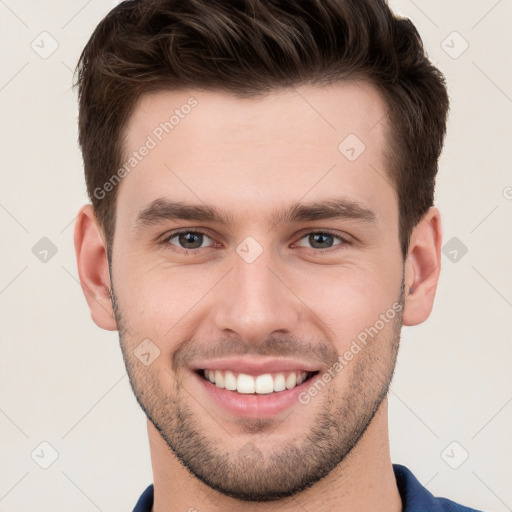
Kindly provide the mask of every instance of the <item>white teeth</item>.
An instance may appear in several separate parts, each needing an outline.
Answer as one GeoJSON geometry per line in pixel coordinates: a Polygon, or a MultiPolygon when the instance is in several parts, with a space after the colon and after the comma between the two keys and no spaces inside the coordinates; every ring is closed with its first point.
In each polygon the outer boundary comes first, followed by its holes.
{"type": "Polygon", "coordinates": [[[296,374],[294,373],[292,373],[287,377],[285,385],[287,389],[291,389],[296,386],[297,382],[296,381],[296,374]]]}
{"type": "Polygon", "coordinates": [[[216,370],[215,373],[215,383],[220,387],[224,387],[224,376],[222,372],[218,370],[216,370]]]}
{"type": "Polygon", "coordinates": [[[255,392],[259,394],[266,394],[274,392],[274,382],[272,376],[269,374],[265,374],[257,377],[255,381],[255,392]]]}
{"type": "Polygon", "coordinates": [[[237,380],[237,392],[245,394],[251,394],[255,392],[255,381],[252,376],[240,373],[237,380]]]}
{"type": "Polygon", "coordinates": [[[290,390],[305,381],[308,376],[308,372],[290,372],[286,377],[284,373],[271,374],[269,373],[254,377],[250,375],[241,373],[236,374],[231,371],[213,370],[204,369],[204,377],[218,387],[244,394],[268,394],[283,391],[286,389],[290,390]]]}
{"type": "Polygon", "coordinates": [[[224,383],[225,389],[233,391],[237,389],[237,380],[233,373],[230,371],[225,371],[224,374],[224,383]]]}
{"type": "Polygon", "coordinates": [[[282,391],[286,389],[285,383],[285,379],[283,374],[277,374],[275,378],[274,379],[274,390],[275,392],[282,391]]]}

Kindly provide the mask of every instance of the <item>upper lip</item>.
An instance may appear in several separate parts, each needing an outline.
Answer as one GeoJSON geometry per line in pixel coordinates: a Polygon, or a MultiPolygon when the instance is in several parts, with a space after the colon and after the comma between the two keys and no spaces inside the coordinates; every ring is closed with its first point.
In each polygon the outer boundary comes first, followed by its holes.
{"type": "Polygon", "coordinates": [[[260,358],[256,359],[240,358],[224,358],[199,362],[192,367],[193,370],[201,370],[205,369],[214,370],[230,370],[239,373],[243,373],[251,375],[259,375],[269,373],[277,373],[289,371],[315,372],[319,370],[319,366],[311,363],[286,359],[278,359],[260,358]]]}

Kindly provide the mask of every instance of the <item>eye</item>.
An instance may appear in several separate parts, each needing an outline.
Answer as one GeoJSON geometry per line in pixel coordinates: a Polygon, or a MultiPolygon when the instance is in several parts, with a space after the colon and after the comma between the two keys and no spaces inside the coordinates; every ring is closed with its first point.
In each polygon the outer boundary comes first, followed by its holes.
{"type": "MultiPolygon", "coordinates": [[[[205,248],[215,246],[215,241],[209,237],[206,232],[195,230],[180,230],[167,235],[161,242],[172,250],[180,251],[194,251],[205,248]]],[[[303,247],[308,247],[312,249],[326,252],[333,248],[336,250],[337,246],[343,246],[349,244],[349,241],[334,233],[327,231],[317,231],[308,233],[300,239],[296,246],[303,247]],[[340,243],[335,243],[337,239],[340,243]]]]}
{"type": "Polygon", "coordinates": [[[164,242],[169,244],[178,246],[178,248],[186,250],[189,249],[198,249],[210,246],[214,243],[207,234],[203,232],[199,231],[185,231],[174,232],[165,238],[164,242]],[[206,240],[211,241],[206,245],[202,245],[206,240]]]}
{"type": "MultiPolygon", "coordinates": [[[[331,248],[335,245],[343,245],[348,242],[339,236],[333,233],[326,231],[321,231],[317,232],[312,232],[304,236],[299,240],[306,240],[307,243],[311,244],[310,247],[314,249],[321,250],[326,250],[331,248]],[[333,243],[335,239],[339,240],[342,243],[336,244],[333,243]]],[[[299,243],[298,245],[303,247],[305,246],[299,243]]]]}

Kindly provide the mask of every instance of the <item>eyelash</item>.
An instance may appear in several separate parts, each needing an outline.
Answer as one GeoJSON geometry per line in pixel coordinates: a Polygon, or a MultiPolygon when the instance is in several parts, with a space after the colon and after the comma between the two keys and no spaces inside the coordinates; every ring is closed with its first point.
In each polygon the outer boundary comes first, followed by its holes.
{"type": "MultiPolygon", "coordinates": [[[[213,240],[208,233],[199,229],[192,230],[188,229],[186,230],[181,230],[170,233],[161,242],[166,248],[174,252],[185,254],[197,253],[201,249],[206,249],[212,246],[191,249],[187,249],[176,246],[171,248],[170,240],[171,240],[182,234],[201,234],[213,240]]],[[[313,251],[323,253],[336,251],[341,249],[345,246],[350,244],[350,242],[335,232],[328,230],[320,230],[316,231],[310,231],[304,234],[299,240],[299,241],[312,234],[318,234],[329,235],[341,241],[341,243],[326,249],[321,249],[309,248],[313,251]]]]}

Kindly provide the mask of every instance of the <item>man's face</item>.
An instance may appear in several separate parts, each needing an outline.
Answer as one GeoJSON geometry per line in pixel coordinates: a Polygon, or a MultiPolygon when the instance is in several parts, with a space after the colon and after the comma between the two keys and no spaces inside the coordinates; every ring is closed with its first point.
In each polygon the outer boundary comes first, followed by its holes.
{"type": "Polygon", "coordinates": [[[313,484],[334,469],[355,446],[383,400],[393,372],[401,324],[403,265],[399,242],[397,197],[385,170],[385,104],[371,85],[342,83],[327,88],[305,87],[240,101],[219,92],[163,92],[142,98],[129,121],[125,146],[127,158],[151,138],[157,143],[123,180],[117,189],[116,228],[110,269],[122,349],[133,390],[147,416],[182,463],[208,486],[240,499],[268,500],[290,495],[313,484]],[[261,369],[253,375],[282,373],[291,387],[291,370],[305,368],[317,373],[298,387],[257,395],[222,389],[205,379],[200,370],[219,367],[219,362],[237,358],[238,363],[262,362],[261,369]],[[219,209],[226,219],[173,218],[163,202],[219,209]],[[198,102],[168,133],[154,130],[192,97],[198,102]],[[289,210],[295,205],[325,205],[336,200],[346,203],[339,216],[320,215],[321,209],[289,210]],[[316,393],[307,391],[316,383],[316,393]]]}

